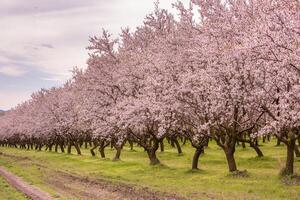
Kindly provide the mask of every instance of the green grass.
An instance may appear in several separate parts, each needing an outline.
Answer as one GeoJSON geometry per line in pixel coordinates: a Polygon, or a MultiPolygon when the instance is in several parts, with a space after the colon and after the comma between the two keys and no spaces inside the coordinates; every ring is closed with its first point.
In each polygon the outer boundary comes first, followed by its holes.
{"type": "Polygon", "coordinates": [[[0,178],[0,199],[3,200],[26,200],[27,198],[21,193],[11,186],[9,184],[6,180],[1,177],[0,178]]]}
{"type": "MultiPolygon", "coordinates": [[[[200,170],[196,171],[190,170],[194,149],[187,145],[182,148],[184,153],[181,157],[177,155],[176,150],[167,145],[164,152],[158,152],[158,156],[162,163],[160,166],[149,166],[149,161],[145,153],[141,148],[135,147],[135,151],[130,151],[128,147],[125,147],[121,156],[122,161],[114,162],[109,158],[113,158],[115,151],[107,148],[106,153],[107,159],[102,159],[90,156],[89,150],[83,149],[83,155],[79,156],[75,155],[68,155],[60,153],[30,150],[30,151],[11,148],[0,148],[0,152],[16,156],[12,157],[0,155],[0,164],[22,177],[27,181],[39,187],[53,195],[58,195],[55,190],[45,183],[45,176],[39,169],[39,165],[47,166],[47,170],[53,173],[58,170],[93,179],[102,178],[108,179],[113,181],[129,183],[139,186],[144,186],[156,190],[165,192],[176,193],[189,199],[289,199],[293,200],[300,199],[300,185],[285,185],[280,178],[279,173],[285,162],[285,146],[275,147],[275,142],[270,142],[260,147],[266,157],[261,158],[257,158],[254,150],[249,147],[245,149],[238,147],[236,153],[236,159],[239,170],[247,170],[250,177],[238,177],[228,176],[228,172],[227,165],[223,151],[215,143],[210,143],[203,156],[201,156],[199,164],[200,170]],[[30,158],[20,159],[20,156],[30,158]]],[[[296,157],[295,164],[295,168],[296,172],[300,172],[300,159],[296,157]]]]}

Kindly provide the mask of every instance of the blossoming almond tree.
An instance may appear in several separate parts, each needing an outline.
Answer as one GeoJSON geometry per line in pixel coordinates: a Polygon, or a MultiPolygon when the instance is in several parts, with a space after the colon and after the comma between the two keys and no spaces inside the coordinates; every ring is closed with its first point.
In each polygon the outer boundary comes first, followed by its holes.
{"type": "Polygon", "coordinates": [[[297,0],[251,0],[192,0],[188,9],[179,2],[174,5],[179,11],[179,21],[175,20],[173,16],[165,10],[159,9],[157,3],[154,12],[146,17],[144,24],[132,32],[123,28],[120,39],[114,39],[105,29],[100,37],[90,37],[88,67],[85,71],[75,70],[73,78],[62,87],[39,91],[33,94],[31,99],[13,109],[0,118],[0,139],[2,144],[19,145],[23,148],[28,148],[34,143],[39,150],[44,145],[51,150],[54,145],[63,151],[67,144],[69,154],[73,145],[80,155],[80,146],[84,141],[94,143],[91,153],[95,155],[94,149],[99,147],[101,156],[105,157],[104,149],[110,144],[117,150],[114,160],[120,159],[121,150],[128,138],[133,140],[145,149],[152,165],[159,164],[156,152],[164,138],[173,138],[182,137],[187,138],[195,149],[192,168],[198,168],[198,159],[208,142],[208,138],[213,138],[224,151],[230,172],[237,171],[234,153],[238,141],[249,142],[259,155],[263,155],[257,145],[257,136],[272,133],[287,146],[287,160],[284,172],[293,175],[294,152],[296,148],[295,141],[299,139],[300,115],[299,51],[300,37],[300,6],[297,0]]]}
{"type": "Polygon", "coordinates": [[[255,22],[256,26],[251,31],[245,38],[247,45],[251,49],[250,54],[256,65],[261,77],[263,76],[263,81],[257,82],[258,92],[253,95],[264,95],[260,104],[267,114],[265,127],[260,130],[258,134],[265,134],[272,131],[287,147],[287,156],[286,165],[283,173],[290,175],[293,174],[294,152],[296,149],[295,141],[299,138],[300,106],[299,90],[300,70],[299,64],[300,54],[299,48],[300,36],[299,32],[300,28],[300,5],[298,1],[290,0],[283,1],[258,1],[253,4],[256,18],[255,22]]]}

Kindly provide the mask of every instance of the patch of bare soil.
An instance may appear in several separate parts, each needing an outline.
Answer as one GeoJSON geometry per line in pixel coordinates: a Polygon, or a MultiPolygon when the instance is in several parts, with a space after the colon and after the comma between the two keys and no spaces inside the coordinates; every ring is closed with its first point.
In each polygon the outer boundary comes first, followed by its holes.
{"type": "Polygon", "coordinates": [[[47,177],[47,182],[56,188],[60,193],[65,194],[70,194],[76,198],[81,199],[108,199],[123,200],[127,199],[134,200],[185,200],[185,198],[177,196],[177,195],[160,192],[155,192],[147,188],[138,188],[134,186],[129,184],[119,183],[114,183],[107,180],[102,179],[92,180],[90,179],[72,175],[61,171],[57,171],[51,175],[47,177]]]}
{"type": "Polygon", "coordinates": [[[4,169],[5,168],[0,167],[0,175],[4,177],[11,185],[23,193],[28,197],[33,200],[53,200],[53,198],[48,194],[33,186],[32,186],[25,182],[20,178],[16,176],[4,169]]]}

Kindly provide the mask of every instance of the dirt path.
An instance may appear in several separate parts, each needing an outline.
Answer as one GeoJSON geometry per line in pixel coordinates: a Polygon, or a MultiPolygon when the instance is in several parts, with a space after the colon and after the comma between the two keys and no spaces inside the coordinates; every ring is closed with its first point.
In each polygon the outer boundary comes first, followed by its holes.
{"type": "Polygon", "coordinates": [[[33,186],[32,186],[25,182],[20,178],[14,175],[6,170],[2,167],[0,167],[0,175],[1,175],[14,187],[23,193],[28,197],[31,199],[36,200],[54,200],[50,195],[33,186]]]}
{"type": "MultiPolygon", "coordinates": [[[[68,172],[52,169],[39,162],[38,163],[27,157],[10,155],[0,152],[0,156],[12,159],[22,165],[25,171],[27,166],[36,166],[37,168],[43,176],[43,183],[57,193],[58,197],[65,197],[69,199],[88,200],[104,199],[127,200],[186,200],[186,198],[173,194],[155,191],[147,187],[143,187],[127,183],[115,182],[99,177],[84,177],[68,172]]],[[[3,168],[0,167],[0,175],[3,175],[7,179],[9,183],[34,200],[48,200],[53,199],[48,195],[24,182],[16,176],[8,172],[3,168]]]]}
{"type": "Polygon", "coordinates": [[[49,184],[61,193],[71,194],[77,199],[93,200],[100,199],[130,200],[186,200],[185,198],[172,194],[162,192],[154,191],[146,187],[137,187],[129,184],[112,182],[111,181],[99,178],[92,179],[86,177],[86,178],[59,171],[50,173],[52,174],[46,177],[48,177],[46,181],[49,184]]]}

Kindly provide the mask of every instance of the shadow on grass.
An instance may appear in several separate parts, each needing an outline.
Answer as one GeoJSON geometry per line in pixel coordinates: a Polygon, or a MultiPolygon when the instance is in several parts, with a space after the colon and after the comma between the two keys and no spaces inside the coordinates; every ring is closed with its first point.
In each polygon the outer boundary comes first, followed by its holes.
{"type": "Polygon", "coordinates": [[[256,161],[254,162],[261,161],[276,161],[276,159],[268,156],[266,156],[260,157],[257,156],[249,158],[246,160],[251,161],[256,161]]]}
{"type": "Polygon", "coordinates": [[[246,178],[250,177],[250,173],[246,170],[241,170],[243,171],[238,170],[233,172],[228,172],[230,173],[226,175],[226,177],[233,178],[246,178]]]}
{"type": "Polygon", "coordinates": [[[191,169],[187,170],[183,173],[188,174],[207,174],[209,173],[205,170],[201,169],[191,169]]]}

